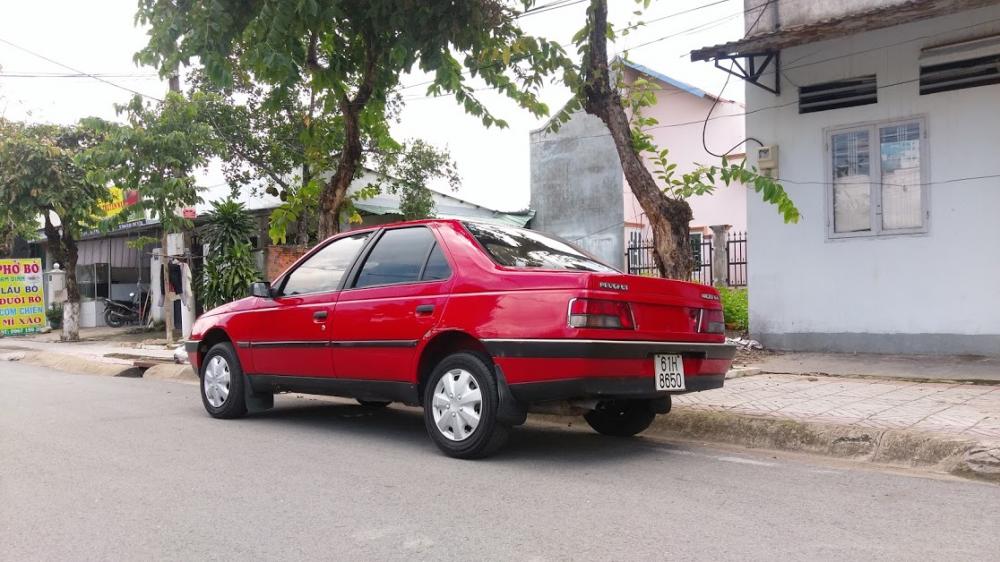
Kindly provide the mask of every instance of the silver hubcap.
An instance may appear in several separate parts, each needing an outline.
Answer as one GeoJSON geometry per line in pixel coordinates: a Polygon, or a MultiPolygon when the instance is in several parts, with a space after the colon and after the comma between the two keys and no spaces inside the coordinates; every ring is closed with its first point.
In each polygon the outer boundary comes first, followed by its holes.
{"type": "Polygon", "coordinates": [[[482,393],[472,374],[462,369],[453,369],[440,378],[434,390],[432,409],[435,424],[442,435],[453,441],[461,441],[471,436],[479,425],[482,407],[482,393]]]}
{"type": "Polygon", "coordinates": [[[226,401],[228,397],[230,389],[231,374],[228,362],[221,356],[217,355],[211,359],[206,366],[203,378],[203,384],[205,395],[211,406],[217,408],[222,406],[226,401]]]}

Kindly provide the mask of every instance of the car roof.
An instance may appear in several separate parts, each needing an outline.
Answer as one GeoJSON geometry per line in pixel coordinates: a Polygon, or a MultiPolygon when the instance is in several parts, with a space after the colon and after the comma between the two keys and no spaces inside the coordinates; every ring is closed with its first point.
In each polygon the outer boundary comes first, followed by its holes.
{"type": "Polygon", "coordinates": [[[366,227],[365,229],[369,228],[373,229],[406,226],[410,226],[432,224],[461,224],[464,220],[452,218],[431,218],[425,219],[403,221],[399,221],[366,227]]]}
{"type": "Polygon", "coordinates": [[[513,225],[499,225],[485,221],[473,219],[443,218],[430,218],[405,221],[399,221],[375,225],[367,226],[344,232],[338,234],[345,234],[351,232],[355,233],[360,232],[369,232],[384,228],[392,228],[433,224],[445,224],[460,225],[468,223],[471,224],[478,224],[515,229],[524,229],[513,225]]]}

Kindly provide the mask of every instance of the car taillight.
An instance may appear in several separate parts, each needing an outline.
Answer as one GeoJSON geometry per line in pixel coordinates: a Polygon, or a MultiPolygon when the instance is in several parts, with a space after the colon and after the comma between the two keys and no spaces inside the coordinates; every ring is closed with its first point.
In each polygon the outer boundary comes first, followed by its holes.
{"type": "Polygon", "coordinates": [[[598,328],[621,329],[635,329],[630,308],[627,302],[578,298],[571,300],[569,310],[569,326],[576,328],[598,328]]]}
{"type": "Polygon", "coordinates": [[[723,311],[715,309],[708,309],[688,308],[691,325],[692,332],[725,334],[725,325],[723,311]]]}

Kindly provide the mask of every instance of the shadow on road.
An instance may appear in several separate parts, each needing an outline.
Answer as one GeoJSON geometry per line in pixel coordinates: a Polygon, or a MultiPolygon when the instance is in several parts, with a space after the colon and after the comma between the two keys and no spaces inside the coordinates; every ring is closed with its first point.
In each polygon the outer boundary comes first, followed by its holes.
{"type": "MultiPolygon", "coordinates": [[[[311,401],[282,402],[280,398],[273,410],[245,418],[244,423],[293,426],[297,431],[321,439],[337,436],[381,441],[385,445],[410,450],[415,454],[439,454],[426,433],[422,414],[418,409],[397,406],[374,411],[354,404],[311,401]]],[[[523,462],[560,464],[577,462],[596,463],[617,463],[668,453],[679,448],[666,443],[640,438],[626,439],[601,436],[591,431],[582,418],[570,428],[530,422],[526,425],[513,428],[508,445],[489,462],[523,462]]]]}

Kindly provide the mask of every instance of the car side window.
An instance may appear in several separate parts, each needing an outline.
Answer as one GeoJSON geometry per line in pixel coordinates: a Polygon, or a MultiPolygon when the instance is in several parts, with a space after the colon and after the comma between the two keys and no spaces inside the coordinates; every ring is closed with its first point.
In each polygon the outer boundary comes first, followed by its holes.
{"type": "Polygon", "coordinates": [[[426,281],[431,280],[440,280],[447,279],[451,274],[451,270],[444,256],[441,248],[439,244],[435,244],[429,256],[421,279],[426,281]]]}
{"type": "Polygon", "coordinates": [[[339,239],[329,244],[318,251],[289,274],[280,293],[285,296],[333,291],[337,289],[341,281],[370,234],[364,233],[339,239]]]}
{"type": "Polygon", "coordinates": [[[435,240],[430,230],[424,227],[413,227],[389,230],[385,232],[368,255],[355,283],[354,288],[415,282],[420,279],[420,275],[429,251],[435,240]]]}

